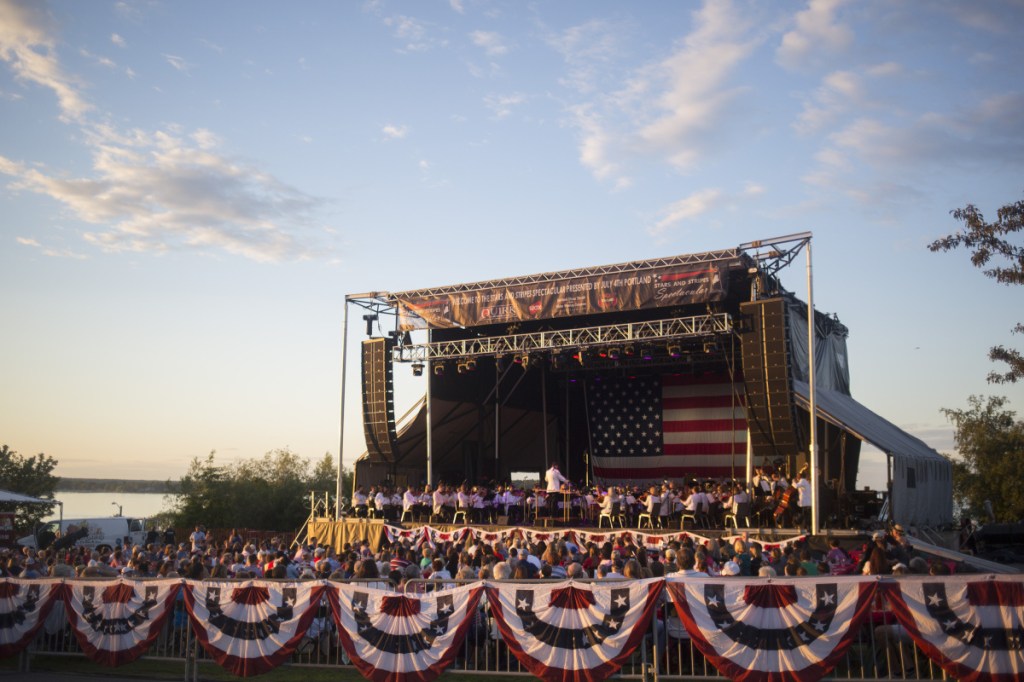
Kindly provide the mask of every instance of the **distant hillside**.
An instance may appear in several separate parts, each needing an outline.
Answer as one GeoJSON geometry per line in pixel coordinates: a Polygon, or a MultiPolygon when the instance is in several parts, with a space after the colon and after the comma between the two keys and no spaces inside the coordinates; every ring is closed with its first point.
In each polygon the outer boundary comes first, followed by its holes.
{"type": "Polygon", "coordinates": [[[100,492],[123,493],[146,493],[167,494],[179,492],[179,481],[139,480],[76,478],[60,478],[56,486],[56,492],[100,492]]]}

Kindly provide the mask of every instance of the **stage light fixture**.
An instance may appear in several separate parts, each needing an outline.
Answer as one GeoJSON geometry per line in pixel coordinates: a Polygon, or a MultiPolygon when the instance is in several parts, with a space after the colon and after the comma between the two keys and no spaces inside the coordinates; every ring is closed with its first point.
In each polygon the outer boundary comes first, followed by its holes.
{"type": "Polygon", "coordinates": [[[608,349],[607,355],[608,359],[615,361],[619,360],[621,356],[621,349],[617,347],[613,347],[608,349]]]}
{"type": "Polygon", "coordinates": [[[412,363],[412,370],[413,376],[417,377],[422,376],[424,369],[424,363],[412,363]]]}
{"type": "Polygon", "coordinates": [[[712,341],[705,341],[703,347],[704,353],[709,354],[716,352],[718,348],[716,343],[712,341]]]}
{"type": "Polygon", "coordinates": [[[477,360],[474,358],[468,358],[465,362],[466,370],[471,372],[477,370],[477,360]]]}
{"type": "Polygon", "coordinates": [[[577,362],[582,367],[585,363],[585,352],[581,349],[575,353],[571,356],[573,360],[577,362]]]}
{"type": "Polygon", "coordinates": [[[648,345],[644,345],[641,350],[641,356],[644,361],[652,361],[654,357],[655,352],[653,347],[648,345]]]}
{"type": "Polygon", "coordinates": [[[559,353],[553,353],[550,358],[551,367],[554,369],[561,369],[564,365],[564,360],[563,356],[559,353]]]}
{"type": "Polygon", "coordinates": [[[443,363],[438,363],[433,366],[433,372],[435,376],[439,377],[444,376],[445,372],[445,367],[443,363]]]}
{"type": "Polygon", "coordinates": [[[458,361],[456,365],[457,373],[462,374],[468,371],[466,365],[465,361],[458,361]]]}
{"type": "Polygon", "coordinates": [[[625,356],[629,357],[633,357],[635,354],[635,348],[632,344],[628,344],[623,347],[623,352],[625,356]]]}
{"type": "Polygon", "coordinates": [[[678,358],[682,356],[681,348],[679,344],[669,344],[666,346],[666,350],[670,357],[674,358],[678,358]]]}

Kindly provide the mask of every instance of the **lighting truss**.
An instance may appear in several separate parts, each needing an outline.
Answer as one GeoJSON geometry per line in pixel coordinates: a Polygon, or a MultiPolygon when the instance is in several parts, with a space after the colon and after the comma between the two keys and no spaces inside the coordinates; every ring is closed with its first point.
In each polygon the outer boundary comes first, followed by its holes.
{"type": "Polygon", "coordinates": [[[572,329],[547,331],[491,337],[471,338],[396,347],[392,350],[394,362],[420,362],[482,356],[491,356],[598,347],[629,342],[662,342],[675,339],[694,338],[730,334],[733,329],[732,317],[726,313],[704,315],[572,329]]]}

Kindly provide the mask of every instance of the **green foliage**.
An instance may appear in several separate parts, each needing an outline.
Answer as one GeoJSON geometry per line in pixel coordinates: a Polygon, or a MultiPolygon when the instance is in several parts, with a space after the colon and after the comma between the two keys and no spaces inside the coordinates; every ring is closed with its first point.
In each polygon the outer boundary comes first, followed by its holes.
{"type": "MultiPolygon", "coordinates": [[[[59,479],[52,473],[57,465],[57,460],[42,453],[27,458],[5,445],[0,447],[0,487],[9,491],[43,499],[53,499],[54,490],[59,479]]],[[[51,515],[55,505],[35,504],[19,504],[5,503],[0,506],[5,511],[15,511],[15,530],[20,533],[31,533],[38,522],[51,515]]]]}
{"type": "Polygon", "coordinates": [[[329,453],[313,465],[306,459],[287,449],[278,449],[266,453],[262,457],[239,462],[230,467],[217,466],[213,451],[204,459],[194,457],[185,476],[181,479],[179,492],[167,496],[171,520],[176,527],[189,527],[200,523],[212,528],[244,527],[253,529],[286,531],[298,528],[308,517],[310,510],[310,491],[333,493],[336,487],[337,469],[329,453]]]}
{"type": "Polygon", "coordinates": [[[956,427],[955,440],[960,457],[953,460],[953,480],[954,498],[972,517],[986,519],[985,502],[990,501],[995,520],[1001,522],[1014,522],[1024,519],[1024,423],[1017,421],[1015,412],[1004,409],[1007,399],[1000,397],[969,396],[969,408],[965,410],[944,409],[943,413],[956,427]]]}
{"type": "MultiPolygon", "coordinates": [[[[1013,285],[1024,285],[1024,244],[1014,243],[1011,239],[1020,240],[1024,233],[1024,201],[1019,201],[999,208],[996,222],[989,223],[975,206],[971,204],[951,212],[952,216],[964,226],[963,230],[938,240],[929,245],[931,252],[947,251],[963,247],[971,251],[971,261],[974,266],[983,269],[984,274],[1002,284],[1013,285]]],[[[989,357],[993,362],[1004,363],[1007,368],[1004,372],[993,371],[987,376],[990,383],[1014,383],[1024,379],[1024,356],[1020,351],[1000,345],[990,348],[989,357]]],[[[1024,324],[1017,323],[1011,333],[1024,333],[1024,324]]]]}

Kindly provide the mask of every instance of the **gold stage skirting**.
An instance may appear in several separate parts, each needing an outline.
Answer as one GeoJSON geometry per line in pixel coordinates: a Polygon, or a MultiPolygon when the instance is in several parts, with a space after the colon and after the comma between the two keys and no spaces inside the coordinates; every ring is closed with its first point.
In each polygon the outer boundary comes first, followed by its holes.
{"type": "Polygon", "coordinates": [[[384,529],[385,523],[381,520],[349,519],[334,519],[324,518],[309,521],[307,525],[307,539],[311,541],[314,537],[319,544],[332,546],[338,552],[342,551],[346,544],[353,545],[367,540],[372,550],[376,552],[383,543],[385,538],[384,529]]]}

